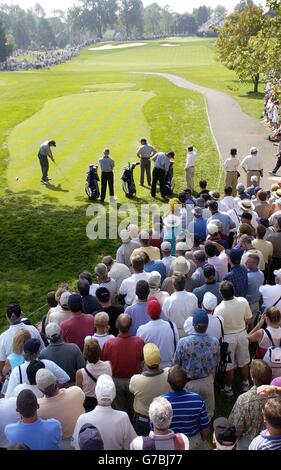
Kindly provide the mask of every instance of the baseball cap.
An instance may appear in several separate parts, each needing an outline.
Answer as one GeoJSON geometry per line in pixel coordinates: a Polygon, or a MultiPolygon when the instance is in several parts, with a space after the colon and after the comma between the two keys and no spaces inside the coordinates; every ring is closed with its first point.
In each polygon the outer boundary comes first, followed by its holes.
{"type": "Polygon", "coordinates": [[[250,152],[253,153],[257,153],[258,151],[257,147],[251,147],[250,152]]]}
{"type": "Polygon", "coordinates": [[[149,367],[153,366],[158,365],[161,363],[161,357],[159,349],[154,343],[146,343],[143,349],[144,361],[149,367]]]}
{"type": "Polygon", "coordinates": [[[41,345],[41,343],[39,339],[37,338],[31,338],[24,343],[24,352],[27,353],[34,354],[38,352],[41,345]]]}
{"type": "Polygon", "coordinates": [[[200,207],[195,207],[192,211],[191,210],[192,214],[199,217],[202,216],[203,212],[203,209],[200,207]]]}
{"type": "Polygon", "coordinates": [[[208,326],[209,321],[207,313],[202,309],[197,308],[194,312],[193,317],[193,326],[195,327],[199,325],[203,325],[208,326]]]}
{"type": "Polygon", "coordinates": [[[91,424],[84,424],[79,431],[78,442],[81,451],[82,450],[104,450],[104,444],[100,433],[96,427],[91,424]]]}
{"type": "Polygon", "coordinates": [[[71,294],[72,293],[68,291],[64,291],[66,292],[63,292],[61,296],[59,301],[61,306],[67,308],[68,308],[68,301],[71,294]]]}
{"type": "Polygon", "coordinates": [[[220,193],[217,191],[210,191],[209,194],[214,200],[218,201],[220,198],[220,193]]]}
{"type": "Polygon", "coordinates": [[[157,287],[161,285],[161,276],[159,272],[157,271],[152,271],[152,272],[148,274],[148,283],[150,287],[157,287]]]}
{"type": "Polygon", "coordinates": [[[226,253],[231,261],[234,263],[240,263],[242,257],[240,252],[238,251],[240,250],[232,249],[230,250],[226,250],[226,253]]]}
{"type": "Polygon", "coordinates": [[[178,256],[171,264],[171,269],[173,273],[180,273],[184,275],[188,274],[191,268],[191,264],[185,257],[181,256],[178,256]]]}
{"type": "Polygon", "coordinates": [[[68,306],[71,311],[77,312],[80,310],[82,310],[82,299],[80,295],[76,294],[71,294],[69,297],[68,302],[68,306]]]}
{"type": "Polygon", "coordinates": [[[186,243],[184,242],[180,242],[176,243],[176,251],[187,251],[188,249],[188,247],[186,243]]]}
{"type": "Polygon", "coordinates": [[[51,322],[48,324],[47,325],[45,330],[47,338],[51,339],[51,338],[60,336],[61,330],[61,329],[59,324],[55,322],[51,322]]]}
{"type": "Polygon", "coordinates": [[[218,301],[216,296],[210,292],[208,292],[204,295],[202,305],[205,309],[209,311],[213,311],[217,306],[218,301]]]}
{"type": "Polygon", "coordinates": [[[281,269],[277,270],[274,270],[273,274],[275,274],[273,275],[279,278],[281,278],[281,269]]]}
{"type": "Polygon", "coordinates": [[[237,440],[237,434],[235,426],[233,426],[226,418],[222,417],[221,417],[215,420],[213,424],[214,432],[216,441],[221,445],[227,447],[234,446],[237,440]]]}
{"type": "Polygon", "coordinates": [[[49,386],[54,385],[57,383],[57,379],[55,375],[49,370],[45,368],[44,368],[37,370],[36,377],[36,384],[38,388],[42,391],[46,390],[49,386]]]}
{"type": "Polygon", "coordinates": [[[209,234],[213,235],[219,232],[219,229],[217,225],[213,223],[207,225],[207,230],[209,234]]]}
{"type": "Polygon", "coordinates": [[[49,145],[56,147],[56,141],[55,140],[51,140],[50,142],[49,140],[49,145]]]}
{"type": "Polygon", "coordinates": [[[113,401],[115,399],[116,393],[116,388],[111,376],[104,374],[103,374],[98,377],[96,385],[95,390],[96,397],[99,405],[109,406],[113,401]]]}
{"type": "Polygon", "coordinates": [[[268,228],[270,226],[269,219],[267,218],[262,218],[264,217],[258,219],[258,223],[262,225],[266,228],[268,228]]]}
{"type": "Polygon", "coordinates": [[[124,229],[120,231],[120,237],[123,243],[128,243],[130,239],[130,235],[128,231],[129,230],[124,229]]]}
{"type": "Polygon", "coordinates": [[[110,299],[110,293],[108,289],[104,287],[99,287],[96,291],[95,295],[99,301],[106,302],[110,299]]]}
{"type": "Polygon", "coordinates": [[[157,299],[150,299],[147,303],[147,313],[153,321],[159,318],[161,314],[161,305],[158,301],[157,299]]]}
{"type": "Polygon", "coordinates": [[[162,243],[161,246],[161,250],[163,251],[167,250],[171,250],[171,243],[166,241],[162,243]]]}
{"type": "Polygon", "coordinates": [[[148,240],[150,238],[149,233],[149,232],[145,230],[141,230],[140,234],[139,235],[140,240],[148,240]]]}

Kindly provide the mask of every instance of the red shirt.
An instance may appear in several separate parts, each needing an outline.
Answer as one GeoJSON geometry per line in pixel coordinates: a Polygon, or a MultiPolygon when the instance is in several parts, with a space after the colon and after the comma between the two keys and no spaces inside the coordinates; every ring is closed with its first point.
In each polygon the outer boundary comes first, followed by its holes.
{"type": "Polygon", "coordinates": [[[87,314],[82,314],[80,315],[73,315],[68,319],[63,321],[60,326],[61,326],[62,335],[65,342],[69,343],[73,343],[79,346],[80,350],[83,352],[84,345],[84,341],[85,337],[89,335],[93,335],[94,331],[94,316],[87,314]]]}
{"type": "Polygon", "coordinates": [[[106,341],[102,351],[102,360],[110,360],[112,367],[112,376],[118,378],[130,378],[134,375],[140,373],[141,369],[141,363],[143,360],[143,351],[144,343],[142,339],[138,337],[121,334],[117,337],[106,341]]]}

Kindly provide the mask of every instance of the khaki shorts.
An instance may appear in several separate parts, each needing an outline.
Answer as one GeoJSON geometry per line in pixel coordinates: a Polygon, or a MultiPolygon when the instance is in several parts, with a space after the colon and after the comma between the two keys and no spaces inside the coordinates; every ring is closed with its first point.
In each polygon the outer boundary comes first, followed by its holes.
{"type": "Polygon", "coordinates": [[[232,334],[225,334],[224,341],[229,344],[229,350],[231,354],[231,358],[232,362],[227,365],[227,371],[232,369],[236,367],[236,366],[240,367],[244,367],[246,365],[250,363],[249,344],[246,329],[241,332],[232,334]]]}

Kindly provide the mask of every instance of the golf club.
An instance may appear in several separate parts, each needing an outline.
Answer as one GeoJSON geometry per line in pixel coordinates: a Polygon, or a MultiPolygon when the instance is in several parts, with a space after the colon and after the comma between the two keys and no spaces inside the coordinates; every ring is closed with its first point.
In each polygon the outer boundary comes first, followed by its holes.
{"type": "Polygon", "coordinates": [[[56,165],[57,169],[61,174],[64,178],[65,180],[69,182],[69,180],[66,176],[62,169],[60,167],[56,162],[55,160],[54,163],[56,165]]]}

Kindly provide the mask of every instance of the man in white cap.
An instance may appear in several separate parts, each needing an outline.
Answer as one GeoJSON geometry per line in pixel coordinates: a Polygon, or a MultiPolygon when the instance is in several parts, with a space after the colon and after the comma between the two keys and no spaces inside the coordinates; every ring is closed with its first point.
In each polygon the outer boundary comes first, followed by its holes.
{"type": "Polygon", "coordinates": [[[62,449],[71,449],[71,439],[77,419],[85,411],[83,405],[85,398],[85,394],[79,387],[75,386],[66,389],[64,388],[60,389],[58,385],[57,380],[54,374],[46,368],[42,368],[37,371],[36,376],[36,384],[39,390],[44,393],[44,397],[38,399],[39,408],[38,412],[38,416],[43,419],[48,419],[52,418],[56,419],[61,423],[62,429],[62,449]]]}
{"type": "Polygon", "coordinates": [[[132,273],[132,264],[130,258],[134,250],[140,246],[139,241],[135,241],[131,240],[129,231],[124,229],[120,231],[120,239],[121,237],[122,244],[118,249],[116,253],[116,262],[119,263],[126,265],[130,270],[132,273]]]}
{"type": "Polygon", "coordinates": [[[123,280],[128,278],[131,274],[129,267],[125,266],[125,265],[114,260],[112,256],[106,256],[102,258],[102,263],[106,265],[108,270],[108,275],[111,279],[115,280],[117,288],[117,292],[118,292],[120,287],[123,280]]]}
{"type": "Polygon", "coordinates": [[[248,188],[251,184],[251,177],[253,176],[257,176],[258,180],[258,185],[260,185],[260,178],[263,177],[263,163],[261,158],[258,154],[258,150],[256,147],[252,147],[250,151],[250,155],[248,155],[242,160],[241,165],[241,166],[246,173],[247,175],[247,186],[248,188]]]}
{"type": "Polygon", "coordinates": [[[137,436],[131,424],[127,414],[125,412],[113,409],[111,405],[115,398],[116,394],[115,384],[110,376],[104,374],[98,377],[96,385],[95,392],[98,404],[94,410],[84,414],[79,417],[76,424],[73,435],[75,449],[79,451],[79,434],[80,430],[84,424],[92,424],[98,429],[103,441],[105,450],[129,450],[131,441],[137,436]]]}
{"type": "Polygon", "coordinates": [[[185,289],[185,282],[186,280],[184,275],[174,275],[173,278],[173,283],[175,291],[164,303],[163,307],[163,311],[169,320],[175,323],[177,327],[180,338],[186,335],[183,327],[185,321],[188,317],[192,316],[195,310],[198,306],[198,302],[196,296],[192,293],[187,292],[185,289]]]}
{"type": "Polygon", "coordinates": [[[161,282],[161,277],[160,273],[156,271],[152,271],[152,272],[148,274],[148,283],[150,291],[149,293],[148,300],[151,298],[156,298],[161,305],[162,307],[165,300],[170,297],[169,296],[168,292],[162,291],[160,290],[161,282]]]}
{"type": "Polygon", "coordinates": [[[172,263],[175,258],[176,257],[171,255],[171,250],[172,246],[170,242],[166,241],[161,244],[161,252],[163,257],[161,261],[165,265],[166,269],[167,276],[169,275],[171,266],[172,263]]]}
{"type": "Polygon", "coordinates": [[[185,276],[185,291],[192,292],[195,286],[195,283],[191,277],[191,262],[182,256],[180,256],[173,261],[171,265],[171,275],[165,279],[160,290],[168,292],[171,296],[175,291],[173,283],[173,275],[178,273],[185,276]]]}
{"type": "Polygon", "coordinates": [[[68,319],[71,317],[71,313],[68,306],[68,300],[72,292],[66,291],[62,293],[60,298],[58,307],[52,311],[50,313],[48,317],[48,323],[55,322],[59,324],[63,321],[68,319]]]}
{"type": "MultiPolygon", "coordinates": [[[[202,304],[202,308],[208,315],[209,322],[207,327],[206,334],[219,340],[224,336],[224,321],[223,317],[219,316],[213,316],[214,311],[218,304],[217,297],[213,294],[211,292],[207,292],[204,296],[202,304]]],[[[193,321],[193,317],[189,317],[185,322],[184,327],[185,332],[189,335],[194,333],[193,321]]]]}

